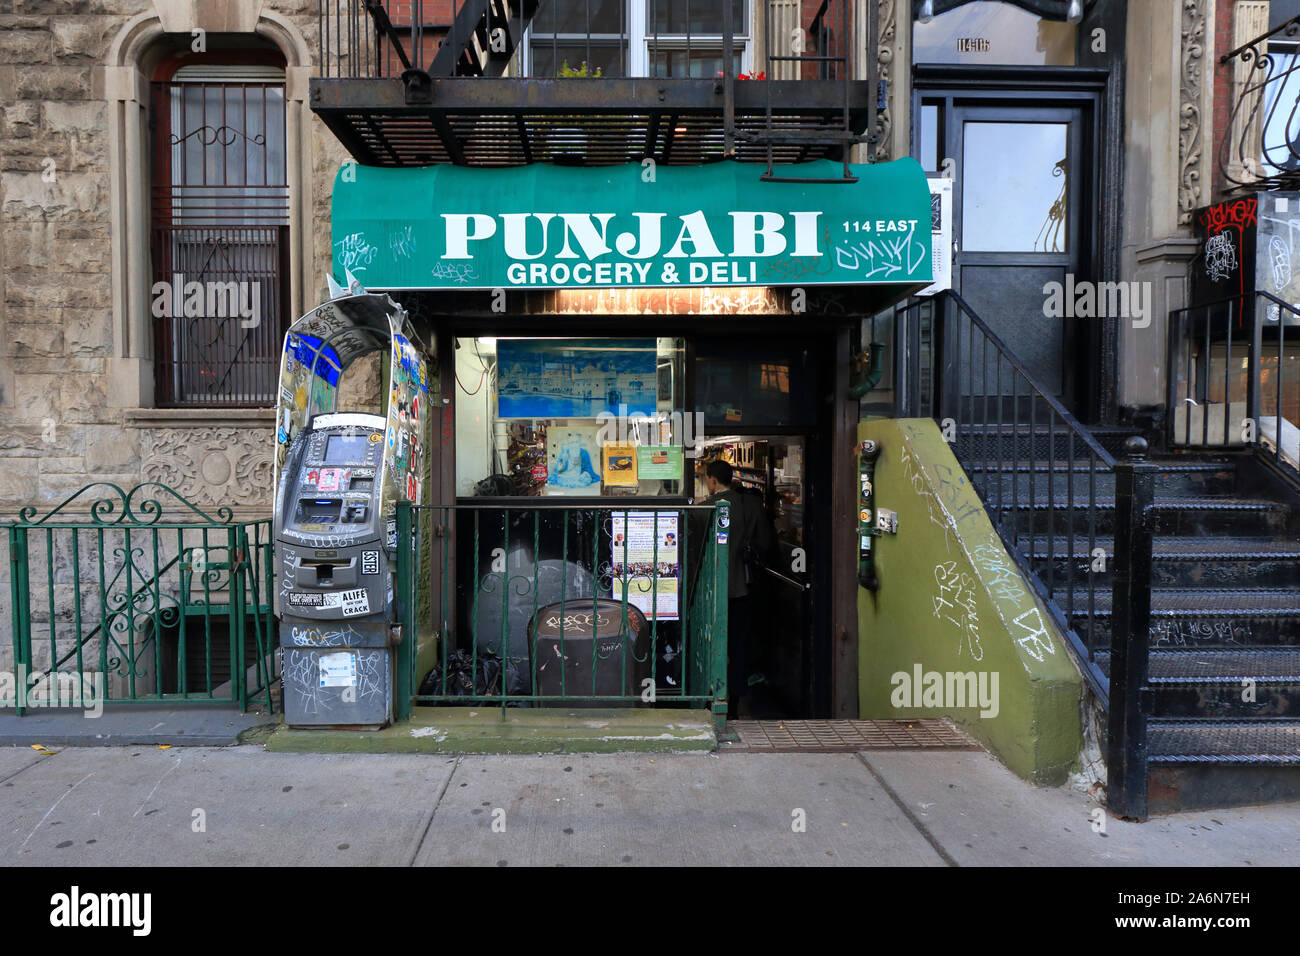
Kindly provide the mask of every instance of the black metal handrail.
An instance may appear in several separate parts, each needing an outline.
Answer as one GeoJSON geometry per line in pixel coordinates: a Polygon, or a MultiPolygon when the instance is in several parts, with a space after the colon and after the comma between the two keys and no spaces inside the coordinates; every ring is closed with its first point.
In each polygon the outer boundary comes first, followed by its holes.
{"type": "Polygon", "coordinates": [[[1098,532],[1099,508],[1107,504],[1098,487],[1113,482],[1117,461],[957,292],[945,291],[930,299],[912,299],[896,308],[896,341],[901,343],[904,413],[934,417],[987,507],[995,527],[1048,606],[1096,694],[1104,700],[1110,692],[1104,659],[1110,645],[1098,623],[1097,576],[1104,573],[1114,551],[1098,532]],[[1086,533],[1075,530],[1082,519],[1087,521],[1086,533]]]}
{"type": "Polygon", "coordinates": [[[1300,340],[1300,309],[1264,290],[1190,306],[1171,313],[1167,341],[1168,368],[1166,434],[1169,445],[1214,448],[1246,447],[1293,472],[1297,470],[1300,452],[1293,437],[1300,419],[1300,373],[1288,382],[1286,345],[1287,327],[1300,340]],[[1221,412],[1222,422],[1210,422],[1221,412]]]}
{"type": "Polygon", "coordinates": [[[1116,459],[958,293],[946,290],[930,298],[915,298],[897,306],[894,315],[896,413],[934,418],[985,505],[1004,544],[1048,608],[1088,684],[1108,713],[1108,803],[1120,815],[1141,818],[1146,814],[1146,716],[1142,706],[1147,674],[1152,544],[1149,517],[1154,501],[1154,466],[1145,460],[1146,442],[1138,436],[1127,440],[1125,457],[1116,459]],[[1099,521],[1112,512],[1110,542],[1099,531],[1099,521]],[[1102,624],[1109,603],[1109,636],[1102,624]]]}
{"type": "Polygon", "coordinates": [[[1291,96],[1288,103],[1282,95],[1290,79],[1300,67],[1300,16],[1296,16],[1221,56],[1218,63],[1233,70],[1236,87],[1228,127],[1219,144],[1219,168],[1224,179],[1238,188],[1294,188],[1300,181],[1300,143],[1294,135],[1295,125],[1300,119],[1300,104],[1291,96]]]}

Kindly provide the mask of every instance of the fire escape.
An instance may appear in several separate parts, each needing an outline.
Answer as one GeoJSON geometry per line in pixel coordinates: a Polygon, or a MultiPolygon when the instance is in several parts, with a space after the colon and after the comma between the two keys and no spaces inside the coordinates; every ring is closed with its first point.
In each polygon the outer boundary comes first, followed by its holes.
{"type": "Polygon", "coordinates": [[[479,167],[506,167],[541,162],[596,166],[643,161],[686,166],[729,159],[765,165],[759,179],[851,182],[850,147],[874,139],[876,88],[874,57],[855,56],[875,26],[855,19],[874,16],[875,5],[839,0],[406,0],[319,0],[321,75],[311,80],[311,106],[360,164],[397,167],[451,163],[479,167]],[[802,176],[781,167],[823,158],[842,162],[842,175],[802,176]]]}

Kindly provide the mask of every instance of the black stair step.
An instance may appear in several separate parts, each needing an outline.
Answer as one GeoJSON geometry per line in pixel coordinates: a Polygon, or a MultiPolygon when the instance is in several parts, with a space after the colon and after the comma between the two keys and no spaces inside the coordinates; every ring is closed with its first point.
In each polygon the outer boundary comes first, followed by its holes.
{"type": "MultiPolygon", "coordinates": [[[[1019,463],[999,463],[963,460],[963,467],[986,501],[995,506],[1010,501],[1012,497],[1047,496],[1049,487],[1053,496],[1062,499],[1069,497],[1087,500],[1090,495],[1106,499],[1114,499],[1115,473],[1103,468],[1091,469],[1089,463],[1076,460],[1069,462],[1028,461],[1019,463]]],[[[1229,465],[1169,463],[1160,462],[1155,484],[1165,496],[1232,496],[1238,489],[1237,471],[1229,465]]]]}
{"type": "MultiPolygon", "coordinates": [[[[1173,589],[1151,589],[1151,616],[1179,616],[1190,614],[1201,616],[1293,615],[1300,617],[1300,588],[1273,589],[1250,589],[1177,588],[1173,589]]],[[[1098,614],[1110,614],[1111,594],[1109,590],[1098,590],[1095,595],[1095,605],[1098,614]]],[[[1076,603],[1081,593],[1086,600],[1087,590],[1076,591],[1076,603]]]]}
{"type": "MultiPolygon", "coordinates": [[[[1237,497],[1171,496],[1158,492],[1152,510],[1155,534],[1192,535],[1229,535],[1237,537],[1265,536],[1287,532],[1292,522],[1292,510],[1288,504],[1259,498],[1237,497]]],[[[1063,533],[1066,519],[1072,518],[1076,532],[1088,529],[1092,523],[1098,533],[1113,533],[1115,520],[1115,499],[1109,496],[1096,498],[1090,505],[1087,495],[1080,497],[1077,491],[1072,503],[1043,493],[1030,500],[1027,496],[1014,503],[1004,502],[1001,510],[1024,537],[1031,531],[1046,532],[1050,521],[1054,535],[1063,533]]],[[[996,500],[989,507],[990,512],[998,512],[996,500]]]]}
{"type": "MultiPolygon", "coordinates": [[[[1153,543],[1152,585],[1156,587],[1172,588],[1197,586],[1271,588],[1300,587],[1300,541],[1275,538],[1156,536],[1153,543]]],[[[1076,533],[1072,542],[1063,534],[1054,535],[1050,548],[1046,537],[1035,540],[1032,556],[1036,571],[1045,578],[1050,554],[1053,584],[1064,584],[1068,579],[1082,584],[1091,578],[1094,587],[1109,587],[1114,563],[1114,540],[1109,536],[1098,536],[1090,545],[1088,535],[1076,533]],[[1093,548],[1100,548],[1106,556],[1104,570],[1094,570],[1093,548]],[[1069,556],[1073,544],[1073,561],[1069,556]]]]}
{"type": "Polygon", "coordinates": [[[1150,765],[1192,763],[1300,766],[1300,720],[1262,720],[1174,719],[1152,718],[1148,723],[1148,758],[1150,765]]]}
{"type": "MultiPolygon", "coordinates": [[[[1250,679],[1263,683],[1300,683],[1300,647],[1282,648],[1253,648],[1218,650],[1196,649],[1151,651],[1148,660],[1148,683],[1152,685],[1201,684],[1231,683],[1238,686],[1242,680],[1250,679]]],[[[1109,653],[1097,654],[1097,661],[1103,673],[1110,676],[1109,653]]]]}
{"type": "MultiPolygon", "coordinates": [[[[1163,535],[1153,537],[1153,558],[1157,560],[1176,561],[1206,561],[1235,558],[1261,560],[1300,559],[1300,542],[1275,538],[1206,536],[1198,537],[1163,535]]],[[[1065,558],[1069,552],[1067,535],[1058,534],[1053,537],[1051,553],[1054,558],[1065,558]]],[[[1075,558],[1091,557],[1087,537],[1076,534],[1073,541],[1075,558]]],[[[1114,553],[1113,537],[1098,536],[1092,546],[1104,549],[1109,556],[1114,553]]],[[[1042,560],[1048,556],[1046,536],[1040,536],[1033,551],[1035,559],[1042,560]]]]}
{"type": "MultiPolygon", "coordinates": [[[[1095,452],[1083,438],[1058,428],[1053,434],[1043,431],[1030,432],[1026,431],[1013,432],[1008,429],[1000,434],[994,429],[984,432],[972,432],[964,428],[956,435],[953,445],[954,451],[961,459],[980,460],[987,458],[1012,459],[1039,459],[1076,457],[1086,462],[1095,452]]],[[[1098,458],[1099,467],[1103,462],[1098,458]]]]}
{"type": "MultiPolygon", "coordinates": [[[[1271,649],[1252,648],[1215,650],[1206,648],[1152,651],[1149,656],[1148,684],[1153,694],[1153,715],[1159,717],[1209,717],[1225,719],[1300,717],[1300,646],[1271,649]]],[[[1097,654],[1097,664],[1106,677],[1110,675],[1109,653],[1097,654]]]]}
{"type": "MultiPolygon", "coordinates": [[[[1076,458],[1067,460],[1052,460],[1035,458],[1017,461],[993,460],[989,461],[973,460],[966,466],[967,470],[1011,473],[1015,471],[1024,472],[1031,470],[1041,473],[1051,470],[1059,474],[1071,469],[1078,473],[1088,473],[1090,462],[1076,458]]],[[[1215,473],[1235,470],[1230,461],[1187,461],[1180,458],[1150,460],[1150,464],[1158,465],[1161,474],[1192,473],[1215,473]]],[[[1098,471],[1105,466],[1098,465],[1098,471]]]]}
{"type": "MultiPolygon", "coordinates": [[[[1300,645],[1300,589],[1260,589],[1152,588],[1149,640],[1154,649],[1300,645]]],[[[1094,590],[1091,644],[1096,648],[1110,643],[1112,592],[1107,588],[1094,590]]],[[[1075,589],[1071,625],[1081,633],[1088,631],[1088,590],[1075,589]]],[[[1057,592],[1054,600],[1063,609],[1067,608],[1068,594],[1057,592]]]]}

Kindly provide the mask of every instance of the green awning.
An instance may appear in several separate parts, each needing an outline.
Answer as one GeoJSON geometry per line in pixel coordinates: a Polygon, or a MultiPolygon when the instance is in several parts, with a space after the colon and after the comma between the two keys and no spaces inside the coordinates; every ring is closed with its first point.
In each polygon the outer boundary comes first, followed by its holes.
{"type": "Polygon", "coordinates": [[[379,168],[345,164],[336,177],[332,202],[333,269],[341,283],[349,270],[367,289],[622,288],[708,286],[892,285],[895,293],[911,292],[932,282],[930,195],[924,172],[914,159],[852,167],[857,183],[832,182],[842,174],[842,164],[824,161],[781,167],[782,175],[826,179],[827,183],[761,182],[761,166],[726,161],[702,166],[653,166],[648,163],[605,167],[573,167],[537,164],[510,168],[471,168],[448,165],[417,168],[379,168]]]}

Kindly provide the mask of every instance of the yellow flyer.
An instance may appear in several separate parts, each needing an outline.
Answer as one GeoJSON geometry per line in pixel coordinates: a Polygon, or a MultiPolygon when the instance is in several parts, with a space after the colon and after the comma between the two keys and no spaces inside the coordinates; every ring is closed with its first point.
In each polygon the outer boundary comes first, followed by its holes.
{"type": "Polygon", "coordinates": [[[602,462],[603,482],[606,486],[627,487],[636,487],[638,483],[638,467],[636,446],[629,444],[607,443],[602,446],[602,462]]]}

